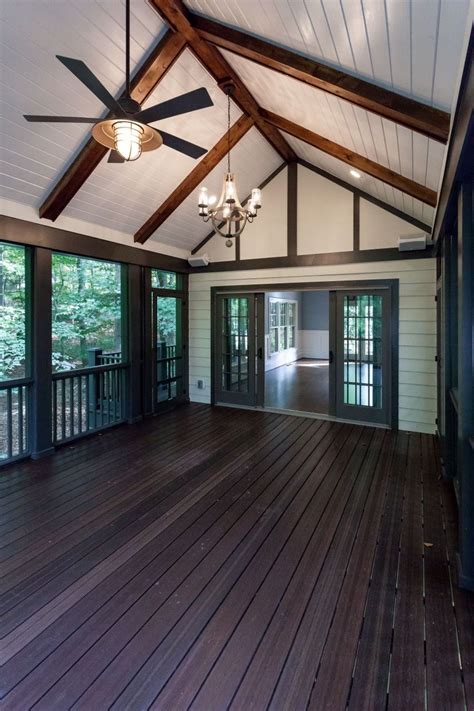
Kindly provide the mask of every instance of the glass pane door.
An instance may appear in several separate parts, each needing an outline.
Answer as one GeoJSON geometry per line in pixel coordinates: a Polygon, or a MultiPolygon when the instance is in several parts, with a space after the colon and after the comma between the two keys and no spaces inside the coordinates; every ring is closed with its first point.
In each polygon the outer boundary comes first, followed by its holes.
{"type": "Polygon", "coordinates": [[[180,298],[172,296],[162,296],[153,291],[152,295],[153,303],[153,345],[155,374],[154,381],[154,395],[155,409],[163,404],[176,399],[182,395],[183,385],[182,320],[182,303],[180,298]]]}
{"type": "Polygon", "coordinates": [[[389,339],[390,329],[389,292],[384,291],[365,293],[337,292],[337,311],[336,382],[336,407],[338,416],[378,423],[388,424],[391,379],[389,339]]]}
{"type": "Polygon", "coordinates": [[[256,384],[256,374],[255,313],[254,294],[250,295],[218,295],[217,300],[217,306],[215,336],[216,350],[215,373],[215,392],[217,401],[239,404],[255,404],[256,384]]]}

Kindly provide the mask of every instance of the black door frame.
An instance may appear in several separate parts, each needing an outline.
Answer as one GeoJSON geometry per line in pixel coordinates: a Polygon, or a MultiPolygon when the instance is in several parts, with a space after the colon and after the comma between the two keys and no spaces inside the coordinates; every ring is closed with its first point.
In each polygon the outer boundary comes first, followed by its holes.
{"type": "MultiPolygon", "coordinates": [[[[344,385],[344,357],[343,348],[340,347],[344,337],[344,316],[341,312],[343,307],[343,301],[338,297],[360,291],[366,294],[387,296],[382,300],[382,319],[389,324],[389,331],[387,335],[385,325],[382,329],[386,332],[382,336],[382,351],[383,373],[387,368],[390,373],[392,369],[392,354],[390,346],[392,339],[391,306],[391,289],[383,288],[367,287],[363,289],[353,288],[343,289],[339,288],[330,290],[330,362],[331,360],[331,351],[337,355],[333,366],[330,370],[330,413],[341,419],[345,419],[373,425],[391,425],[392,382],[390,382],[387,396],[387,385],[382,386],[382,407],[378,409],[344,404],[342,393],[344,385]],[[374,415],[374,420],[370,419],[370,415],[374,415]]],[[[386,378],[382,373],[382,381],[386,378]]]]}
{"type": "MultiPolygon", "coordinates": [[[[335,291],[339,290],[390,289],[390,316],[391,340],[390,346],[391,366],[391,393],[389,411],[389,427],[397,431],[399,422],[398,408],[399,396],[399,279],[374,279],[372,280],[357,280],[305,282],[277,282],[270,284],[228,285],[211,287],[211,404],[216,404],[215,391],[215,371],[216,303],[218,294],[241,293],[262,293],[274,291],[335,291]]],[[[334,396],[333,387],[330,383],[330,398],[334,396]]],[[[259,318],[259,323],[263,323],[263,319],[259,318]]]]}
{"type": "Polygon", "coordinates": [[[236,293],[226,290],[222,292],[218,290],[211,299],[211,381],[212,385],[211,392],[211,403],[250,407],[263,407],[264,403],[265,382],[264,359],[264,301],[262,292],[248,289],[244,293],[240,290],[236,293]],[[245,404],[245,394],[236,393],[234,398],[230,392],[227,400],[223,398],[219,383],[220,371],[216,367],[216,361],[220,359],[220,353],[219,340],[222,334],[218,333],[217,323],[222,321],[222,315],[219,309],[224,300],[218,297],[247,296],[255,298],[249,300],[249,321],[248,376],[253,382],[250,387],[249,396],[254,402],[245,404]],[[261,378],[257,376],[261,367],[261,378]]]}

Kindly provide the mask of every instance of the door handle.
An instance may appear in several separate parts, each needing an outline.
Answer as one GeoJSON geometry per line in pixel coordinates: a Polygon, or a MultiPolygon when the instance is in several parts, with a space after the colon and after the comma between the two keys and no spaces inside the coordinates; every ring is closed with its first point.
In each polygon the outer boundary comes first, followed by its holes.
{"type": "Polygon", "coordinates": [[[332,350],[330,350],[329,353],[329,364],[332,364],[334,360],[334,355],[332,350]]]}
{"type": "Polygon", "coordinates": [[[263,351],[262,347],[259,347],[257,353],[257,355],[258,359],[262,360],[263,358],[263,351]]]}

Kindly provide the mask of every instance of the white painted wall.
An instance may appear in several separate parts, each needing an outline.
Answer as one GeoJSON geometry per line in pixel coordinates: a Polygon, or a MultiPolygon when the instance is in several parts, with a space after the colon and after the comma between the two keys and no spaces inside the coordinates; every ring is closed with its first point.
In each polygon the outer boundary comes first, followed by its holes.
{"type": "Polygon", "coordinates": [[[400,289],[399,406],[399,425],[402,430],[434,433],[436,412],[436,365],[434,360],[436,345],[436,315],[434,298],[436,285],[435,259],[420,259],[332,266],[296,267],[278,269],[190,274],[189,320],[190,396],[192,401],[208,403],[211,395],[210,368],[210,344],[211,330],[210,307],[210,291],[212,286],[244,285],[261,284],[276,285],[299,282],[304,283],[348,280],[399,279],[400,289]],[[203,379],[205,390],[197,390],[197,379],[203,379]]]}
{"type": "Polygon", "coordinates": [[[262,207],[253,223],[246,226],[240,241],[240,251],[241,259],[251,259],[263,257],[287,256],[287,170],[285,167],[262,191],[262,207]]]}
{"type": "Polygon", "coordinates": [[[300,358],[321,359],[329,359],[329,330],[302,330],[300,333],[300,343],[299,356],[300,358]]]}
{"type": "Polygon", "coordinates": [[[345,251],[352,251],[353,245],[353,193],[326,179],[303,166],[298,165],[297,243],[298,255],[345,251]]]}
{"type": "Polygon", "coordinates": [[[360,199],[360,249],[365,249],[388,248],[398,247],[398,240],[400,236],[421,233],[421,230],[413,225],[366,200],[360,199]]]}

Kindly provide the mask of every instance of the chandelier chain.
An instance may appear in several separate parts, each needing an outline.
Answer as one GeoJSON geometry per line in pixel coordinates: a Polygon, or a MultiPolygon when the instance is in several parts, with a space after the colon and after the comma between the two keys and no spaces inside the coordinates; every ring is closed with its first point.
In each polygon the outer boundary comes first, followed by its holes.
{"type": "Polygon", "coordinates": [[[227,114],[227,141],[228,145],[227,158],[227,172],[230,173],[230,154],[231,150],[230,131],[230,94],[228,94],[227,99],[228,99],[227,114]]]}

